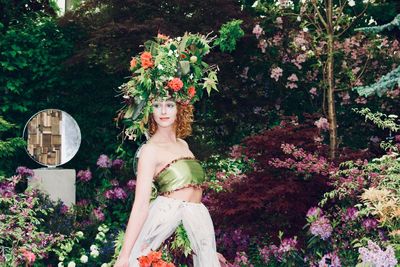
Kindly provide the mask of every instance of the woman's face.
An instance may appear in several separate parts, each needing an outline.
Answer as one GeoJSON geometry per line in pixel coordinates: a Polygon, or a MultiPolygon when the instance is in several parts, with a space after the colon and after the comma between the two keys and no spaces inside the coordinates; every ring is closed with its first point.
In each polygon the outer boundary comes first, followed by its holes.
{"type": "Polygon", "coordinates": [[[163,99],[160,98],[153,100],[152,104],[153,110],[153,117],[159,127],[168,127],[174,124],[177,114],[177,105],[175,101],[171,98],[167,99],[163,99]]]}

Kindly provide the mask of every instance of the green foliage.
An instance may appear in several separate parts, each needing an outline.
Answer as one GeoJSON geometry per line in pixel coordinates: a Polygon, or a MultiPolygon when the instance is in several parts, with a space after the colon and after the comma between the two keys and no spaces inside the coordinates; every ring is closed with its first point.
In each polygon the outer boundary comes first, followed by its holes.
{"type": "Polygon", "coordinates": [[[235,50],[236,49],[236,45],[239,39],[244,36],[244,32],[241,28],[240,25],[241,25],[243,21],[241,20],[236,19],[228,22],[222,25],[220,31],[219,29],[220,36],[214,41],[214,45],[218,45],[220,48],[222,52],[231,52],[235,50]]]}
{"type": "Polygon", "coordinates": [[[0,161],[1,159],[0,168],[0,176],[4,176],[6,174],[5,169],[8,169],[9,163],[7,158],[11,157],[16,154],[16,152],[22,148],[26,145],[26,143],[23,139],[19,137],[13,138],[9,138],[5,140],[4,139],[4,133],[9,130],[15,127],[15,125],[6,121],[0,115],[0,161]]]}
{"type": "Polygon", "coordinates": [[[23,23],[9,27],[4,33],[0,32],[0,64],[1,68],[0,73],[1,102],[3,103],[0,110],[1,113],[14,113],[19,114],[38,109],[38,104],[44,100],[42,97],[47,95],[61,84],[66,82],[60,79],[60,75],[62,70],[62,63],[70,53],[72,47],[70,43],[66,40],[56,24],[53,18],[47,17],[39,17],[34,19],[27,19],[23,23]]]}

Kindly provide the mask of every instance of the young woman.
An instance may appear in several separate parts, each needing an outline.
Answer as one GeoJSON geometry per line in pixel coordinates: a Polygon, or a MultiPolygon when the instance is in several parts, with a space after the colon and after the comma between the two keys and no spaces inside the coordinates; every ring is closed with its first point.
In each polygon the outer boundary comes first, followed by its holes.
{"type": "Polygon", "coordinates": [[[216,247],[214,229],[210,215],[206,207],[201,203],[202,195],[202,185],[205,180],[204,170],[189,148],[188,144],[182,139],[191,133],[191,124],[193,120],[193,106],[180,104],[172,98],[159,98],[151,101],[153,112],[150,117],[149,124],[149,131],[151,138],[141,148],[138,161],[135,197],[125,234],[124,243],[115,267],[134,267],[139,266],[138,257],[148,254],[152,250],[158,250],[161,243],[173,233],[178,225],[182,223],[188,235],[193,253],[193,267],[218,267],[226,261],[221,254],[216,252],[216,247]],[[158,196],[154,201],[150,202],[153,181],[158,190],[158,196]]]}

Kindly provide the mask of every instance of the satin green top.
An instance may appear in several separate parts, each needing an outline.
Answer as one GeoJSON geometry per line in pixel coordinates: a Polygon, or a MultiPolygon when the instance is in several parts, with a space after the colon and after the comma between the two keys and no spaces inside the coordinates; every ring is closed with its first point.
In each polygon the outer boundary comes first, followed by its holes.
{"type": "Polygon", "coordinates": [[[158,192],[162,194],[169,193],[182,188],[192,186],[200,186],[204,183],[205,179],[205,173],[203,168],[198,160],[194,158],[188,157],[183,157],[174,160],[167,165],[155,176],[154,181],[157,188],[158,192]]]}

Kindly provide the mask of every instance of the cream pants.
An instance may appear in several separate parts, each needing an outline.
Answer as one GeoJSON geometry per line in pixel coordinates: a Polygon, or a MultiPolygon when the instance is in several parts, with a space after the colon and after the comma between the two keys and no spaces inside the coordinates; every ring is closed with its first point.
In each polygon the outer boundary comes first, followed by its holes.
{"type": "Polygon", "coordinates": [[[150,205],[148,216],[136,241],[132,249],[129,260],[129,267],[139,267],[137,259],[141,256],[146,255],[152,250],[158,250],[162,242],[172,235],[181,222],[186,230],[193,252],[193,263],[194,267],[221,267],[216,252],[216,246],[214,228],[208,209],[201,203],[193,203],[162,196],[158,196],[150,205]]]}

